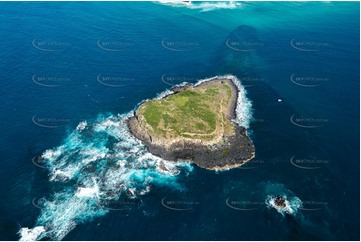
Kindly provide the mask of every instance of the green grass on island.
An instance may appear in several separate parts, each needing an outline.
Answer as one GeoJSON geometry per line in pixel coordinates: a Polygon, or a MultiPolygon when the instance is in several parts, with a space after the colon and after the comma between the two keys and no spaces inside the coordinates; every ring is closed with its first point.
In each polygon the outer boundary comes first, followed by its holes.
{"type": "Polygon", "coordinates": [[[231,121],[226,118],[229,106],[232,96],[232,89],[229,82],[220,80],[202,84],[195,87],[190,87],[176,94],[171,95],[159,100],[151,100],[144,103],[140,106],[137,112],[141,126],[146,129],[153,139],[163,140],[179,138],[194,139],[199,139],[209,141],[226,134],[233,133],[233,125],[231,121]]]}

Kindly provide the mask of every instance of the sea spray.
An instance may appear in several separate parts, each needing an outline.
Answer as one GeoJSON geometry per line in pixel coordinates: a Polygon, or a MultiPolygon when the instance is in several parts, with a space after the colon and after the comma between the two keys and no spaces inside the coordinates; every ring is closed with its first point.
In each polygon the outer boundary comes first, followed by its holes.
{"type": "MultiPolygon", "coordinates": [[[[33,229],[23,228],[19,231],[21,240],[36,240],[45,239],[62,240],[78,224],[87,222],[97,217],[103,216],[113,209],[108,206],[122,199],[135,199],[150,192],[153,184],[160,186],[169,186],[175,189],[182,189],[182,185],[176,180],[179,174],[188,174],[193,170],[193,166],[186,162],[172,162],[166,161],[149,153],[141,141],[134,138],[129,131],[125,120],[131,116],[134,111],[125,114],[116,116],[110,115],[99,115],[94,122],[86,121],[80,122],[76,128],[72,131],[60,146],[45,151],[39,159],[39,163],[48,169],[50,182],[56,183],[56,188],[50,197],[41,199],[42,204],[38,204],[42,209],[33,229]]],[[[252,105],[246,96],[246,91],[237,78],[231,75],[225,75],[201,80],[195,84],[196,86],[203,82],[216,78],[224,78],[231,79],[238,88],[238,96],[235,122],[248,129],[252,114],[252,105]]],[[[157,100],[175,92],[167,90],[156,96],[157,100]]],[[[185,82],[177,86],[185,85],[185,82]]]]}
{"type": "Polygon", "coordinates": [[[213,2],[198,2],[184,1],[180,1],[160,0],[162,1],[157,1],[159,2],[166,5],[174,7],[186,7],[190,9],[198,9],[204,12],[220,9],[235,9],[242,6],[242,3],[237,2],[235,1],[225,2],[221,1],[213,2]]]}
{"type": "MultiPolygon", "coordinates": [[[[244,87],[239,79],[233,75],[230,74],[226,75],[219,75],[212,77],[199,80],[193,86],[197,86],[205,82],[210,81],[216,79],[229,79],[234,83],[238,90],[238,95],[236,107],[236,118],[232,120],[240,126],[245,127],[243,128],[249,129],[250,124],[253,118],[253,113],[252,104],[251,100],[247,98],[247,91],[244,87]]],[[[159,100],[164,98],[170,95],[174,94],[174,91],[168,89],[156,95],[158,96],[152,100],[159,100]]],[[[172,87],[183,87],[189,84],[188,82],[183,82],[172,87]]],[[[151,99],[144,99],[136,105],[136,109],[142,104],[150,100],[151,99]]]]}
{"type": "Polygon", "coordinates": [[[86,122],[79,123],[78,128],[71,132],[61,145],[53,149],[46,150],[38,160],[49,170],[49,180],[57,185],[50,197],[38,200],[42,204],[37,204],[42,209],[33,229],[23,228],[19,231],[21,240],[38,240],[43,239],[62,240],[77,224],[87,222],[99,216],[103,216],[113,209],[108,204],[114,204],[122,198],[135,199],[150,192],[150,188],[153,183],[159,186],[170,186],[176,189],[183,189],[175,177],[183,171],[186,175],[194,169],[189,163],[177,163],[165,161],[147,152],[146,148],[130,134],[125,123],[130,114],[115,116],[111,115],[107,117],[100,115],[94,123],[86,122]],[[115,142],[111,142],[113,138],[115,142]]]}
{"type": "Polygon", "coordinates": [[[252,107],[252,103],[247,97],[247,92],[246,90],[241,83],[241,82],[236,76],[230,75],[225,75],[221,76],[217,76],[210,78],[204,79],[199,81],[194,85],[196,86],[204,82],[211,80],[215,78],[222,79],[230,79],[236,86],[238,90],[238,95],[236,107],[236,117],[233,121],[239,125],[247,129],[249,129],[250,122],[252,121],[252,114],[253,116],[252,107]]]}
{"type": "Polygon", "coordinates": [[[302,208],[303,204],[303,203],[293,192],[286,188],[284,184],[278,183],[267,182],[264,187],[266,196],[265,203],[268,209],[274,209],[283,216],[288,215],[290,215],[294,217],[298,215],[299,213],[300,208],[302,208]],[[285,206],[278,206],[276,201],[278,196],[282,197],[285,201],[285,206]]]}
{"type": "Polygon", "coordinates": [[[252,107],[252,103],[247,97],[247,92],[241,82],[236,76],[232,75],[224,75],[220,76],[217,76],[200,80],[194,85],[197,86],[201,84],[202,83],[215,79],[215,78],[220,79],[228,79],[232,81],[236,86],[238,90],[238,95],[236,107],[236,117],[233,121],[239,125],[247,129],[249,129],[250,122],[252,121],[253,114],[252,107]]]}
{"type": "MultiPolygon", "coordinates": [[[[240,126],[245,127],[243,128],[249,129],[250,124],[253,118],[252,104],[251,100],[247,98],[247,91],[244,87],[239,79],[233,75],[229,74],[227,75],[219,75],[212,77],[199,80],[194,84],[195,87],[205,82],[210,81],[216,79],[229,79],[234,83],[238,90],[238,95],[236,107],[236,118],[232,120],[240,126]]],[[[171,90],[168,89],[158,94],[155,100],[158,100],[175,93],[171,90]]],[[[184,82],[173,86],[176,87],[182,87],[190,83],[184,82]]],[[[150,99],[145,99],[137,105],[137,108],[141,104],[149,100],[150,99]]]]}
{"type": "Polygon", "coordinates": [[[267,208],[274,208],[279,213],[283,216],[287,215],[286,214],[290,215],[295,216],[298,214],[298,211],[301,207],[302,209],[302,201],[297,197],[291,196],[293,197],[288,197],[287,195],[283,194],[284,195],[280,195],[285,199],[285,206],[283,207],[278,206],[276,203],[276,196],[272,195],[268,195],[265,201],[267,208]]]}

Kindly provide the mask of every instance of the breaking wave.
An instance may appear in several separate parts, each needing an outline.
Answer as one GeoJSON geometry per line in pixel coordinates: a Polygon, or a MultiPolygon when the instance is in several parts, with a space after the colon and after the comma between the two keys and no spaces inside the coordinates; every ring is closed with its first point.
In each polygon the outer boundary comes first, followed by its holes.
{"type": "MultiPolygon", "coordinates": [[[[186,162],[172,162],[166,161],[149,153],[146,147],[130,133],[125,120],[133,115],[133,111],[126,114],[116,116],[112,115],[99,115],[94,122],[83,121],[71,132],[60,146],[47,150],[37,158],[37,163],[49,170],[49,181],[56,184],[53,193],[50,197],[39,199],[36,206],[42,208],[39,216],[33,228],[21,228],[19,232],[20,239],[24,241],[46,239],[61,240],[78,224],[87,222],[97,217],[103,216],[112,210],[118,210],[119,208],[112,208],[114,204],[122,204],[118,201],[128,202],[150,192],[152,185],[169,186],[175,189],[183,189],[177,178],[178,174],[186,175],[193,171],[193,166],[186,162]]],[[[252,105],[246,96],[246,91],[237,78],[231,75],[218,76],[198,81],[195,85],[217,78],[224,78],[231,79],[239,89],[235,122],[242,126],[248,128],[252,115],[252,105]]],[[[167,90],[158,95],[156,99],[162,98],[175,92],[167,90]]],[[[183,82],[180,86],[187,84],[183,82]]]]}
{"type": "Polygon", "coordinates": [[[288,215],[294,216],[298,215],[299,211],[299,209],[303,207],[303,202],[298,197],[294,195],[292,191],[286,189],[284,185],[279,183],[270,183],[266,184],[266,191],[268,195],[267,196],[265,202],[267,206],[268,209],[274,208],[279,213],[283,216],[288,215]],[[282,196],[285,200],[285,205],[286,206],[282,207],[276,205],[276,197],[278,196],[282,196]]]}
{"type": "Polygon", "coordinates": [[[285,198],[285,207],[281,207],[276,205],[276,196],[270,195],[268,197],[267,195],[266,201],[265,201],[268,208],[273,208],[277,210],[280,214],[284,216],[287,214],[294,216],[297,215],[299,208],[302,208],[302,201],[297,197],[289,197],[286,195],[281,196],[285,198]]]}
{"type": "Polygon", "coordinates": [[[244,127],[248,129],[253,116],[252,106],[252,102],[247,98],[247,92],[241,82],[236,76],[230,75],[224,75],[222,76],[217,76],[205,79],[199,81],[194,85],[196,86],[204,82],[210,81],[211,80],[215,78],[226,79],[230,79],[237,86],[238,92],[238,96],[236,108],[236,117],[233,121],[239,125],[244,127]]]}
{"type": "MultiPolygon", "coordinates": [[[[195,83],[194,86],[198,86],[202,83],[218,78],[219,79],[230,79],[237,86],[238,92],[238,96],[236,108],[236,117],[233,121],[239,125],[248,129],[253,118],[252,102],[247,97],[247,92],[239,79],[235,76],[228,74],[230,75],[220,75],[208,78],[202,79],[195,83]]],[[[159,94],[153,99],[161,99],[169,95],[174,94],[172,90],[167,89],[159,94]]],[[[173,86],[176,87],[181,87],[190,83],[184,82],[173,86]]],[[[137,107],[144,103],[150,99],[145,99],[138,104],[137,107]]]]}
{"type": "Polygon", "coordinates": [[[129,133],[125,120],[129,118],[130,114],[115,116],[111,115],[107,116],[100,115],[93,123],[81,122],[76,129],[69,134],[63,144],[53,149],[47,150],[38,158],[38,162],[49,170],[49,180],[55,184],[53,193],[50,197],[39,199],[37,205],[42,209],[33,229],[23,228],[19,231],[20,239],[25,241],[45,239],[62,240],[77,224],[86,222],[108,213],[113,205],[122,200],[133,200],[142,195],[149,193],[152,185],[165,186],[170,186],[176,189],[183,189],[177,181],[177,175],[181,173],[187,175],[194,169],[190,163],[168,162],[150,154],[144,146],[129,133]]]}
{"type": "Polygon", "coordinates": [[[182,1],[176,1],[162,0],[158,2],[174,7],[186,7],[190,9],[199,9],[203,12],[215,10],[220,9],[235,9],[243,5],[239,2],[231,1],[222,1],[202,2],[182,1]]]}

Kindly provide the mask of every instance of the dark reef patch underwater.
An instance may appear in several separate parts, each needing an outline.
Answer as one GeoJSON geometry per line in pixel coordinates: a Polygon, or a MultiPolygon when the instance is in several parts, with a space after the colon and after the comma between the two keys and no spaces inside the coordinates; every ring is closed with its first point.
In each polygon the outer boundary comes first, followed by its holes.
{"type": "Polygon", "coordinates": [[[0,2],[1,31],[0,87],[0,152],[2,159],[0,174],[0,240],[285,240],[359,240],[360,119],[359,42],[359,3],[355,2],[194,2],[185,4],[134,2],[0,2]],[[141,101],[166,95],[173,86],[186,82],[195,83],[200,80],[221,75],[235,75],[245,90],[244,109],[238,110],[238,122],[245,126],[256,150],[256,157],[241,167],[221,172],[209,171],[187,163],[168,162],[150,154],[144,145],[130,134],[125,121],[141,101]]]}

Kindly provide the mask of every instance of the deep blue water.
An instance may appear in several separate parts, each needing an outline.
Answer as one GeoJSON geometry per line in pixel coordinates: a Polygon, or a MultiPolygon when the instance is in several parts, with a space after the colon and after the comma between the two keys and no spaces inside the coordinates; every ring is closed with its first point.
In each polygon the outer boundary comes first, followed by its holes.
{"type": "Polygon", "coordinates": [[[147,2],[60,2],[0,2],[0,81],[0,152],[1,156],[0,183],[0,240],[19,240],[18,231],[23,227],[31,228],[42,225],[55,232],[68,227],[62,236],[45,239],[86,240],[359,240],[360,192],[359,182],[360,176],[360,101],[359,2],[324,2],[258,2],[240,3],[234,8],[223,8],[219,5],[195,7],[173,6],[147,2]],[[178,176],[161,175],[149,162],[138,161],[147,153],[130,153],[139,146],[124,138],[122,127],[108,125],[107,121],[122,122],[122,118],[116,115],[131,112],[142,99],[151,98],[175,84],[225,74],[235,75],[242,82],[253,105],[253,114],[249,132],[256,148],[256,158],[245,167],[223,172],[215,172],[185,165],[178,176]],[[265,205],[267,195],[285,194],[302,199],[303,207],[293,216],[283,216],[265,205]],[[111,178],[107,182],[106,206],[96,206],[89,200],[76,197],[78,189],[94,185],[95,180],[111,178]],[[94,166],[83,166],[68,179],[52,179],[52,169],[66,170],[110,150],[116,153],[114,159],[99,158],[94,166]],[[39,168],[36,157],[48,150],[59,146],[63,147],[60,158],[39,168]],[[128,193],[115,192],[119,187],[118,181],[139,189],[151,189],[144,195],[139,194],[133,199],[126,198],[128,193]],[[136,166],[121,168],[132,172],[130,177],[117,174],[117,154],[136,166]],[[74,129],[85,119],[88,125],[81,135],[74,129]],[[126,201],[127,209],[118,210],[120,201],[126,201]],[[167,209],[163,204],[184,210],[167,209]],[[41,215],[49,214],[48,221],[41,215]]]}

